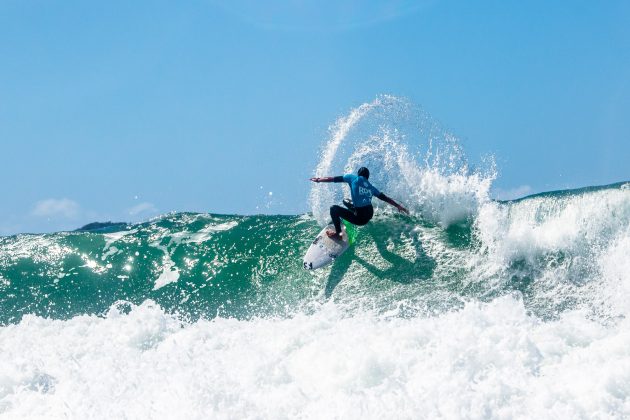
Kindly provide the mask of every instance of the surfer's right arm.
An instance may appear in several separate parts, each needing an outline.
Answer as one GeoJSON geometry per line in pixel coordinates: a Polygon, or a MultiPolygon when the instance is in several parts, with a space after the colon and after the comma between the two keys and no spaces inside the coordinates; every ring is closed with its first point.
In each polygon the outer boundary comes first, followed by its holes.
{"type": "Polygon", "coordinates": [[[376,198],[378,198],[397,208],[399,212],[406,213],[404,214],[409,214],[409,211],[404,207],[383,193],[379,193],[376,198]]]}
{"type": "Polygon", "coordinates": [[[322,182],[344,182],[343,176],[337,176],[333,177],[316,177],[310,178],[310,180],[317,183],[322,182]]]}

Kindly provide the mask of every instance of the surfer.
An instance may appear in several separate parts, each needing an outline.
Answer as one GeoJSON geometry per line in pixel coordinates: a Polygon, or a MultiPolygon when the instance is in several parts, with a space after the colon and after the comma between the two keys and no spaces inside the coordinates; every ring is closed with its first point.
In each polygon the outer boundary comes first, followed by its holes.
{"type": "Polygon", "coordinates": [[[341,239],[341,218],[355,225],[364,225],[368,223],[373,216],[373,207],[371,202],[373,195],[397,208],[401,212],[409,214],[408,210],[377,189],[368,181],[369,175],[369,170],[365,167],[361,167],[358,171],[357,175],[351,174],[346,174],[342,176],[328,177],[319,177],[309,178],[314,182],[347,182],[350,186],[352,201],[344,200],[343,203],[347,208],[336,205],[330,206],[330,215],[334,225],[335,231],[329,230],[326,232],[329,237],[335,239],[341,239]]]}

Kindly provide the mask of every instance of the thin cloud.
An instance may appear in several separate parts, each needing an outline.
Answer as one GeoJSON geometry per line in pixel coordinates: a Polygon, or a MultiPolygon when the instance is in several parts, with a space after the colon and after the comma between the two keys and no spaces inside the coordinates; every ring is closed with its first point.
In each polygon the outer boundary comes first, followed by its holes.
{"type": "Polygon", "coordinates": [[[52,198],[43,200],[37,202],[30,214],[37,217],[47,217],[45,218],[57,217],[69,219],[74,219],[78,217],[81,211],[81,207],[76,201],[66,198],[57,199],[52,198]]]}
{"type": "Polygon", "coordinates": [[[134,216],[141,214],[151,213],[155,213],[159,211],[158,210],[155,206],[155,205],[149,202],[145,202],[137,204],[129,209],[128,210],[129,215],[134,216]]]}

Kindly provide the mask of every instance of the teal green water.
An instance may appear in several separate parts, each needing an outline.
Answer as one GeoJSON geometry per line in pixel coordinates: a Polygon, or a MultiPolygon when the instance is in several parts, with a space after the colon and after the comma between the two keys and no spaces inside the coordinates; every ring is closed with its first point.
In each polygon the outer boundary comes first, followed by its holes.
{"type": "Polygon", "coordinates": [[[468,299],[490,300],[507,293],[518,293],[532,312],[548,317],[588,301],[582,291],[602,276],[601,252],[623,236],[630,217],[630,193],[623,183],[610,186],[576,191],[563,191],[510,202],[487,202],[464,220],[445,226],[425,220],[421,214],[410,216],[379,212],[370,224],[357,229],[356,243],[330,267],[313,272],[302,270],[302,257],[321,228],[310,216],[228,216],[186,213],[170,214],[153,221],[90,232],[64,232],[34,235],[28,234],[0,238],[0,323],[16,323],[27,313],[58,319],[66,319],[83,314],[105,314],[114,304],[122,308],[151,299],[167,311],[188,319],[223,317],[287,316],[333,300],[352,310],[369,308],[406,315],[440,312],[461,306],[468,299]]]}
{"type": "Polygon", "coordinates": [[[23,235],[1,239],[0,273],[2,277],[0,307],[3,322],[14,322],[26,313],[62,319],[85,313],[102,313],[118,300],[140,303],[147,299],[153,299],[169,311],[177,311],[187,316],[213,316],[219,312],[229,315],[242,315],[257,296],[259,289],[282,278],[286,284],[306,280],[309,276],[300,270],[300,256],[316,227],[295,217],[240,217],[193,214],[174,214],[154,222],[136,225],[115,232],[65,232],[46,235],[23,235]],[[156,281],[168,266],[168,260],[172,261],[174,270],[165,270],[179,273],[178,280],[155,290],[156,281]],[[236,224],[231,229],[222,231],[221,225],[236,224]],[[205,228],[210,228],[207,234],[199,233],[205,228]],[[210,230],[215,226],[220,227],[215,231],[210,230]]]}
{"type": "MultiPolygon", "coordinates": [[[[302,257],[321,228],[307,216],[227,216],[181,213],[166,216],[154,222],[128,226],[122,229],[91,232],[64,232],[42,235],[22,235],[0,238],[0,310],[2,323],[17,322],[24,313],[63,319],[82,314],[102,314],[116,302],[125,301],[138,304],[147,299],[154,300],[167,310],[188,317],[213,317],[217,315],[242,317],[287,313],[320,294],[319,282],[330,277],[330,268],[314,273],[302,270],[302,257]],[[156,282],[164,272],[178,275],[177,280],[156,289],[156,282]]],[[[356,247],[364,247],[375,240],[384,241],[391,232],[383,223],[374,223],[358,232],[356,247]]],[[[429,277],[430,273],[408,271],[414,266],[404,265],[397,274],[372,272],[374,276],[396,277],[396,281],[410,282],[415,277],[429,277]]],[[[410,231],[415,225],[414,220],[395,217],[393,223],[399,231],[410,231]]],[[[341,278],[346,273],[339,273],[339,267],[345,267],[354,257],[351,249],[332,271],[341,278]]]]}

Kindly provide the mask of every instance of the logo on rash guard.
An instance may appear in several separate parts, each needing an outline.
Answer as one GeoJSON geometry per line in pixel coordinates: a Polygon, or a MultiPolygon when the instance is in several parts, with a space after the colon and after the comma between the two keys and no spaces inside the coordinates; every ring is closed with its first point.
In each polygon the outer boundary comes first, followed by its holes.
{"type": "Polygon", "coordinates": [[[359,187],[359,194],[362,195],[368,195],[366,196],[370,197],[372,196],[372,192],[367,188],[361,187],[359,187]]]}

